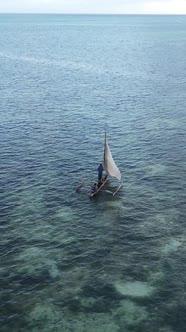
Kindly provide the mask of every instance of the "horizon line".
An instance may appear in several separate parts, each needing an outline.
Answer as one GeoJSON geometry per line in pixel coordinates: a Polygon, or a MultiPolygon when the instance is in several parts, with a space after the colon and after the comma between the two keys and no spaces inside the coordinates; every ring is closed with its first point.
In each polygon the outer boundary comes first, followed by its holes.
{"type": "Polygon", "coordinates": [[[41,15],[98,15],[113,16],[115,15],[122,16],[126,15],[130,16],[134,15],[143,16],[156,16],[160,15],[169,16],[186,16],[186,14],[180,13],[181,14],[163,13],[87,13],[73,13],[69,12],[63,13],[64,12],[59,13],[53,12],[0,12],[0,14],[13,14],[24,15],[28,14],[34,15],[32,14],[41,15]]]}

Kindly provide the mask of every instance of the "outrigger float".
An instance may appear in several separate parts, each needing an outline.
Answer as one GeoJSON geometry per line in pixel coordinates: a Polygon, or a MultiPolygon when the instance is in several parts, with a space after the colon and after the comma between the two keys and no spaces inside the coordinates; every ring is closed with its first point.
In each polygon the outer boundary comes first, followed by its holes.
{"type": "MultiPolygon", "coordinates": [[[[121,174],[119,169],[116,165],[114,161],[109,147],[107,137],[105,132],[104,152],[103,160],[103,166],[106,173],[105,178],[102,183],[102,184],[98,186],[96,191],[89,190],[89,197],[92,198],[102,191],[107,182],[109,178],[109,176],[112,177],[116,178],[119,182],[119,184],[115,192],[113,192],[106,190],[105,191],[110,193],[114,196],[119,191],[122,186],[121,179],[121,174]]],[[[85,178],[78,186],[76,189],[76,192],[79,192],[84,185],[86,180],[85,178]]]]}

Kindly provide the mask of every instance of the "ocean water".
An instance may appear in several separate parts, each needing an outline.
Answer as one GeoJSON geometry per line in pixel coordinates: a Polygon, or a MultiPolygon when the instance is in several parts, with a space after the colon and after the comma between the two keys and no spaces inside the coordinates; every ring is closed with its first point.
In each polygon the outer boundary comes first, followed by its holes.
{"type": "Polygon", "coordinates": [[[173,16],[9,15],[0,15],[0,187],[0,223],[1,231],[0,254],[0,331],[66,332],[184,332],[186,328],[186,296],[185,292],[186,278],[186,238],[185,223],[186,201],[186,134],[186,64],[185,60],[186,46],[186,16],[173,16]],[[114,198],[110,192],[115,190],[117,182],[111,181],[100,195],[90,201],[87,190],[97,177],[97,168],[102,159],[105,128],[113,156],[122,174],[123,187],[114,198]],[[80,193],[74,191],[83,178],[87,179],[80,193]]]}

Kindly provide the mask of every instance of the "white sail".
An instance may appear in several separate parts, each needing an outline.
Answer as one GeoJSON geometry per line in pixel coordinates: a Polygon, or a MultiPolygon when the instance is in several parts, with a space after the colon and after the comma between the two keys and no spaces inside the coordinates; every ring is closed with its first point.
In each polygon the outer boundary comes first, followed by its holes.
{"type": "Polygon", "coordinates": [[[104,157],[104,167],[106,171],[109,175],[118,179],[119,180],[121,180],[121,174],[113,159],[108,143],[106,135],[106,132],[105,134],[105,140],[104,157]]]}

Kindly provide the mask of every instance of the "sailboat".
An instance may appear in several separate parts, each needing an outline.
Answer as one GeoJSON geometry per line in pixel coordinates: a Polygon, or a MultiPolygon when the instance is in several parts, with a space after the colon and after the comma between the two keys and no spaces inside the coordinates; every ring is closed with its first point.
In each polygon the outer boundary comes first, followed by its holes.
{"type": "MultiPolygon", "coordinates": [[[[105,172],[106,170],[106,175],[105,179],[101,185],[97,190],[96,192],[90,194],[90,197],[93,197],[99,193],[104,186],[108,180],[108,176],[116,178],[119,181],[121,181],[121,174],[119,169],[115,163],[115,162],[112,156],[108,142],[107,136],[105,131],[104,153],[103,160],[103,165],[105,172]]],[[[120,182],[119,185],[117,189],[113,194],[113,196],[118,192],[122,185],[120,182]]]]}

